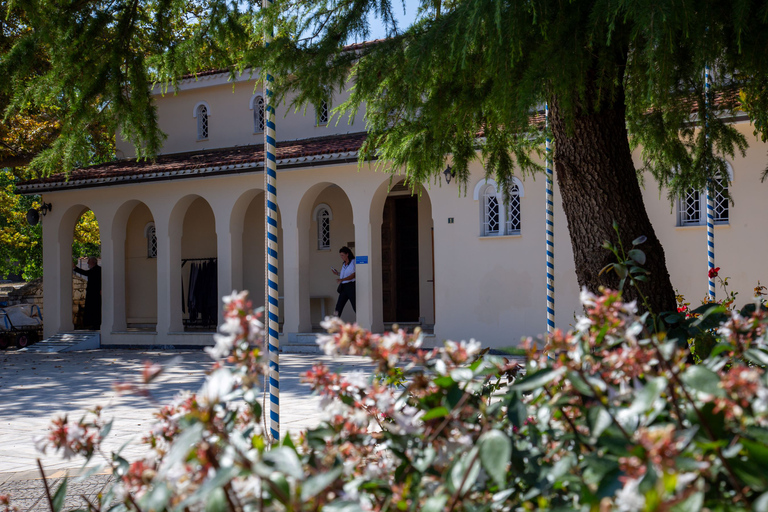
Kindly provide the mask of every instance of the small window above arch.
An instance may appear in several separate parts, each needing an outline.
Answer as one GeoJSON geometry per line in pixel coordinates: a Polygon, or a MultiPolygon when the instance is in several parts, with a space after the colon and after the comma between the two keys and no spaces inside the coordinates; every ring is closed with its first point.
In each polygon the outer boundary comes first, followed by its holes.
{"type": "Polygon", "coordinates": [[[327,204],[321,203],[316,206],[313,212],[313,219],[317,221],[318,250],[326,250],[330,249],[331,243],[331,237],[330,226],[332,218],[332,210],[327,204]]]}
{"type": "Polygon", "coordinates": [[[145,226],[144,233],[145,237],[147,241],[147,257],[151,259],[157,258],[157,252],[158,244],[157,240],[155,224],[154,222],[150,222],[145,226]]]}
{"type": "Polygon", "coordinates": [[[265,103],[264,98],[261,94],[252,96],[250,103],[250,108],[253,112],[253,117],[254,133],[263,133],[264,131],[266,118],[265,117],[265,103]]]}
{"type": "Polygon", "coordinates": [[[209,117],[211,113],[209,105],[204,100],[196,104],[193,110],[193,116],[197,121],[197,140],[207,140],[209,136],[209,117]]]}
{"type": "Polygon", "coordinates": [[[472,197],[480,203],[480,236],[484,237],[520,235],[522,227],[521,208],[521,198],[524,194],[522,183],[519,179],[513,177],[511,181],[508,201],[504,203],[503,193],[493,179],[481,180],[476,184],[472,197]]]}

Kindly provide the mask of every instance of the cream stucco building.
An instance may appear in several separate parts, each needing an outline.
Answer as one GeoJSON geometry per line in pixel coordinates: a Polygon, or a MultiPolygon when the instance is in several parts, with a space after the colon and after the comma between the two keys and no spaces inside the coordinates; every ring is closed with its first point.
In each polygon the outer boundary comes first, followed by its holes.
{"type": "MultiPolygon", "coordinates": [[[[298,344],[317,328],[323,315],[334,311],[336,281],[329,267],[340,267],[339,248],[348,244],[358,257],[356,315],[348,305],[342,317],[379,332],[395,321],[408,326],[421,325],[434,334],[430,341],[475,338],[492,347],[517,345],[523,335],[536,335],[546,330],[545,299],[544,178],[518,180],[513,200],[506,206],[479,161],[474,163],[467,193],[441,178],[425,185],[417,196],[401,185],[402,176],[376,170],[374,164],[358,167],[357,152],[365,136],[362,116],[328,124],[326,106],[297,113],[279,105],[277,120],[281,347],[298,344]]],[[[118,161],[76,171],[68,178],[55,176],[21,185],[22,192],[40,194],[53,208],[43,220],[45,332],[47,336],[72,329],[71,247],[74,225],[88,208],[96,214],[101,234],[103,279],[101,345],[195,345],[211,343],[210,326],[192,320],[189,308],[190,269],[196,263],[216,261],[215,289],[217,296],[248,288],[257,307],[264,304],[263,98],[248,75],[232,83],[226,73],[213,73],[183,80],[176,94],[155,91],[161,129],[168,135],[161,155],[153,162],[134,162],[131,147],[118,138],[118,161]]],[[[737,124],[752,144],[746,157],[732,160],[732,206],[722,201],[717,209],[722,218],[716,229],[716,261],[743,302],[748,302],[758,280],[768,284],[767,185],[760,182],[768,146],[756,140],[747,121],[737,124]]],[[[706,233],[701,212],[705,202],[693,192],[673,206],[651,178],[646,179],[645,202],[653,225],[664,247],[673,283],[695,306],[707,291],[706,233]]],[[[567,329],[580,309],[569,235],[556,190],[555,229],[556,325],[567,329]]]]}

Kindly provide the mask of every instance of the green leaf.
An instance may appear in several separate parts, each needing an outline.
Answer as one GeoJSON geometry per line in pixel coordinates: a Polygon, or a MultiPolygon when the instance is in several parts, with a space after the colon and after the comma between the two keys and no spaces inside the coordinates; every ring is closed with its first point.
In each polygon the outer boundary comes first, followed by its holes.
{"type": "Polygon", "coordinates": [[[67,490],[68,483],[68,479],[66,476],[57,489],[52,498],[52,512],[60,512],[62,509],[65,501],[67,490]]]}
{"type": "Polygon", "coordinates": [[[649,381],[637,395],[631,406],[631,410],[637,413],[645,413],[653,406],[654,402],[660,398],[661,394],[666,387],[668,380],[664,377],[658,377],[649,381]]]}
{"type": "Polygon", "coordinates": [[[113,425],[114,419],[108,422],[101,430],[99,436],[101,440],[105,439],[109,434],[111,430],[113,425]]]}
{"type": "Polygon", "coordinates": [[[611,425],[613,420],[608,412],[602,407],[594,407],[589,410],[588,416],[592,423],[591,432],[592,437],[599,438],[606,429],[611,425]]]}
{"type": "Polygon", "coordinates": [[[641,235],[641,236],[632,241],[632,245],[635,246],[640,245],[647,241],[647,237],[645,235],[641,235]]]}
{"type": "Polygon", "coordinates": [[[322,510],[325,512],[359,512],[361,509],[361,505],[359,502],[349,501],[347,500],[343,501],[335,501],[324,506],[322,510]]]}
{"type": "Polygon", "coordinates": [[[427,445],[423,452],[418,456],[413,457],[413,467],[418,471],[423,473],[428,469],[435,459],[437,454],[436,450],[431,445],[427,445]]]}
{"type": "Polygon", "coordinates": [[[590,397],[594,397],[595,393],[586,381],[575,371],[570,370],[567,372],[567,376],[573,386],[577,391],[583,395],[590,397]]]}
{"type": "Polygon", "coordinates": [[[672,507],[672,512],[696,512],[701,511],[704,503],[704,492],[696,492],[691,495],[685,500],[683,502],[679,503],[672,507]]]}
{"type": "Polygon", "coordinates": [[[326,473],[322,473],[309,478],[301,485],[301,498],[302,502],[305,502],[316,496],[331,485],[338,480],[343,470],[343,466],[339,466],[326,473]]]}
{"type": "Polygon", "coordinates": [[[483,434],[478,440],[480,459],[482,464],[486,471],[494,480],[501,489],[506,483],[506,479],[507,465],[510,460],[512,449],[512,445],[511,441],[503,432],[496,430],[492,430],[483,434]]]}
{"type": "Polygon", "coordinates": [[[443,493],[440,493],[427,499],[423,506],[421,508],[421,512],[442,512],[445,508],[445,506],[448,500],[449,496],[443,493]]]}
{"type": "Polygon", "coordinates": [[[761,494],[753,504],[753,512],[768,512],[768,492],[761,494]]]}
{"type": "Polygon", "coordinates": [[[142,508],[148,512],[156,512],[165,510],[168,503],[173,493],[168,484],[164,481],[156,481],[150,492],[144,495],[140,501],[142,508]]]}
{"type": "Polygon", "coordinates": [[[562,375],[566,371],[566,367],[561,367],[555,370],[551,368],[545,368],[527,376],[513,384],[510,389],[512,390],[527,391],[540,388],[562,375]]]}
{"type": "Polygon", "coordinates": [[[465,368],[456,368],[450,372],[450,376],[454,381],[459,382],[469,381],[474,378],[474,374],[471,369],[465,368]]]}
{"type": "Polygon", "coordinates": [[[618,263],[613,263],[612,266],[613,268],[619,276],[620,278],[624,279],[626,278],[628,274],[628,270],[626,266],[622,264],[618,263]]]}
{"type": "Polygon", "coordinates": [[[173,467],[177,464],[185,460],[193,446],[200,440],[204,427],[202,423],[195,423],[180,434],[174,442],[164,459],[159,474],[162,479],[169,469],[173,467]]]}
{"type": "Polygon", "coordinates": [[[638,249],[633,249],[628,252],[628,256],[633,260],[639,265],[644,265],[646,262],[646,255],[642,250],[638,249]]]}
{"type": "Polygon", "coordinates": [[[522,427],[528,416],[528,412],[524,403],[518,398],[517,393],[510,393],[510,399],[507,410],[508,417],[512,425],[518,428],[522,427]]]}
{"type": "Polygon", "coordinates": [[[751,348],[746,351],[745,355],[748,360],[753,363],[760,366],[768,366],[768,353],[760,349],[751,348]]]}
{"type": "Polygon", "coordinates": [[[438,386],[444,388],[448,388],[452,386],[456,383],[450,376],[441,376],[436,378],[432,381],[438,386]]]}
{"type": "Polygon", "coordinates": [[[301,463],[296,453],[293,449],[285,447],[279,447],[279,448],[271,450],[264,455],[263,461],[276,470],[298,479],[304,478],[304,471],[301,463]]]}
{"type": "Polygon", "coordinates": [[[214,488],[208,495],[205,504],[205,512],[224,512],[228,509],[228,504],[226,498],[225,491],[221,488],[214,488]]]}
{"type": "Polygon", "coordinates": [[[715,396],[723,396],[723,390],[719,387],[720,379],[716,373],[706,367],[699,365],[694,365],[687,368],[681,377],[682,382],[688,387],[694,390],[715,396]]]}
{"type": "Polygon", "coordinates": [[[450,476],[447,480],[446,484],[451,493],[456,493],[462,497],[475,483],[480,472],[481,466],[476,459],[477,457],[478,447],[473,447],[470,451],[465,453],[459,458],[455,460],[450,472],[450,476]]]}
{"type": "Polygon", "coordinates": [[[422,416],[422,420],[425,421],[432,420],[432,419],[444,417],[450,414],[450,410],[444,406],[440,406],[432,409],[422,416]]]}
{"type": "Polygon", "coordinates": [[[290,485],[284,474],[277,472],[273,472],[268,479],[272,484],[270,491],[277,500],[284,505],[289,505],[291,501],[290,485]]]}

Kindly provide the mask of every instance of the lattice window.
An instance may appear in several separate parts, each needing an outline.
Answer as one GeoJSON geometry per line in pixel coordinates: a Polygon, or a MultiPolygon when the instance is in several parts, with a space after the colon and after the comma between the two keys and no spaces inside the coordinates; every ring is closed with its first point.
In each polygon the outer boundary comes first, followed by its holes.
{"type": "Polygon", "coordinates": [[[199,105],[197,111],[197,122],[198,140],[208,139],[209,133],[208,108],[204,105],[199,105]]]}
{"type": "Polygon", "coordinates": [[[729,202],[724,191],[727,190],[727,182],[721,178],[716,178],[717,186],[712,188],[713,189],[709,192],[713,194],[714,202],[714,221],[720,223],[729,223],[729,202]]]}
{"type": "Polygon", "coordinates": [[[510,191],[510,197],[508,205],[507,203],[506,222],[506,234],[511,235],[520,233],[521,229],[521,220],[520,195],[518,185],[512,184],[510,191]]]}
{"type": "Polygon", "coordinates": [[[145,234],[147,241],[147,258],[157,258],[157,251],[158,245],[155,225],[151,223],[147,225],[145,230],[145,234]]]}
{"type": "Polygon", "coordinates": [[[327,100],[323,100],[317,108],[317,125],[326,125],[329,120],[329,104],[327,100]]]}
{"type": "MultiPolygon", "coordinates": [[[[707,204],[706,197],[706,191],[701,191],[689,189],[680,200],[679,205],[679,226],[702,225],[706,225],[707,204]]],[[[715,185],[711,187],[710,194],[712,194],[714,206],[714,221],[718,224],[727,224],[729,221],[729,202],[727,196],[727,182],[721,178],[715,178],[715,185]]]]}
{"type": "Polygon", "coordinates": [[[488,186],[483,194],[484,210],[484,226],[483,235],[495,235],[499,234],[501,216],[500,213],[500,202],[496,191],[492,186],[488,186]]]}
{"type": "Polygon", "coordinates": [[[265,125],[265,105],[263,96],[259,96],[254,99],[253,104],[254,132],[255,133],[260,133],[264,131],[265,125]]]}
{"type": "Polygon", "coordinates": [[[700,224],[702,220],[701,209],[701,195],[700,191],[689,188],[681,199],[680,204],[680,225],[689,225],[700,224]]]}
{"type": "Polygon", "coordinates": [[[330,249],[330,225],[331,217],[330,212],[324,208],[317,213],[318,237],[318,249],[330,249]]]}

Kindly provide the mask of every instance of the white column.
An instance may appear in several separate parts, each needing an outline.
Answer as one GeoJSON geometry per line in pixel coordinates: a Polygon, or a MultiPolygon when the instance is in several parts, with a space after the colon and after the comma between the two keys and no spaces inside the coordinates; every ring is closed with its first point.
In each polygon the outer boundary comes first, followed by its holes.
{"type": "Polygon", "coordinates": [[[124,280],[125,272],[124,257],[125,231],[118,229],[117,233],[113,233],[114,212],[106,212],[100,211],[95,213],[99,224],[101,247],[101,260],[102,276],[101,305],[102,312],[101,325],[101,332],[110,333],[114,330],[125,330],[125,295],[124,280]],[[116,325],[119,315],[118,311],[122,311],[122,325],[116,325]]]}
{"type": "Polygon", "coordinates": [[[183,332],[181,304],[181,222],[178,222],[178,226],[170,226],[170,210],[157,208],[152,210],[157,212],[155,219],[156,234],[158,242],[157,265],[157,333],[161,335],[170,332],[183,332]]]}
{"type": "Polygon", "coordinates": [[[234,290],[233,279],[233,270],[236,265],[234,259],[242,260],[242,230],[238,236],[233,235],[230,230],[230,212],[219,211],[215,211],[217,244],[217,282],[219,302],[217,307],[218,313],[218,323],[220,326],[223,322],[223,309],[221,299],[224,295],[228,295],[234,290]]]}
{"type": "Polygon", "coordinates": [[[356,264],[356,316],[357,322],[362,328],[373,329],[374,325],[374,308],[373,291],[374,287],[372,263],[380,258],[374,252],[376,245],[372,241],[372,231],[369,217],[370,207],[370,201],[357,200],[352,204],[355,239],[355,254],[358,259],[367,258],[368,263],[356,264]]]}
{"type": "Polygon", "coordinates": [[[45,284],[43,302],[44,336],[49,337],[63,330],[72,328],[71,269],[71,255],[67,255],[62,248],[66,243],[66,235],[62,231],[62,216],[57,212],[55,217],[53,212],[42,218],[43,228],[43,278],[45,284]],[[68,311],[69,317],[69,324],[64,323],[68,311]]]}
{"type": "MultiPolygon", "coordinates": [[[[281,241],[283,258],[282,262],[284,270],[280,296],[284,297],[284,319],[283,332],[288,334],[311,332],[309,293],[309,241],[307,236],[308,224],[305,218],[303,222],[297,222],[296,213],[290,215],[283,215],[282,232],[283,236],[281,241]]],[[[289,208],[296,209],[295,205],[285,205],[281,204],[282,211],[287,212],[289,208]]]]}

